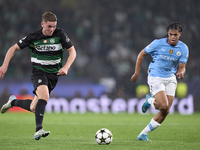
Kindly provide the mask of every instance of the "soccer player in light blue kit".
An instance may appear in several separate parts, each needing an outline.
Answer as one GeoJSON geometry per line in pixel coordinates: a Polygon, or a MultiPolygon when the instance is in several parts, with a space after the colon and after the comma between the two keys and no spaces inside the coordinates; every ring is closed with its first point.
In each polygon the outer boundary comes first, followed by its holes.
{"type": "Polygon", "coordinates": [[[137,138],[139,140],[145,141],[149,141],[147,134],[159,127],[165,119],[169,112],[171,106],[173,102],[177,85],[176,75],[178,79],[183,79],[186,69],[186,65],[189,55],[189,51],[187,45],[179,40],[182,32],[182,27],[180,23],[176,22],[170,24],[167,28],[167,34],[166,38],[158,39],[155,40],[141,51],[138,55],[136,63],[135,72],[131,78],[131,82],[136,82],[138,78],[141,66],[144,56],[151,55],[153,59],[149,66],[148,71],[148,82],[150,90],[150,94],[147,94],[146,99],[142,106],[143,113],[145,113],[148,109],[151,106],[159,111],[151,120],[149,124],[141,131],[137,138]],[[178,66],[178,72],[177,68],[178,66]]]}

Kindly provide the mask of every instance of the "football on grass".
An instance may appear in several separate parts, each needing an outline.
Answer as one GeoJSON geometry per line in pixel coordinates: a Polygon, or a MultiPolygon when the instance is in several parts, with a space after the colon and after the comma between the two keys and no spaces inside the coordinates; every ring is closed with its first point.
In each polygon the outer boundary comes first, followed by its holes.
{"type": "Polygon", "coordinates": [[[100,145],[107,145],[111,143],[113,138],[113,136],[110,130],[109,130],[105,128],[101,128],[103,129],[99,129],[96,133],[95,136],[96,142],[100,145]]]}

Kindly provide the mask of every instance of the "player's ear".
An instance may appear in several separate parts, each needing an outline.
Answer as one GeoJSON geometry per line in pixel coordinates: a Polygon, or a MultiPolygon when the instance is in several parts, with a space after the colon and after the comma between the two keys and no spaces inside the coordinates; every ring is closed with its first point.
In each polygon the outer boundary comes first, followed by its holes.
{"type": "Polygon", "coordinates": [[[41,24],[42,28],[44,26],[44,22],[42,20],[41,24]]]}

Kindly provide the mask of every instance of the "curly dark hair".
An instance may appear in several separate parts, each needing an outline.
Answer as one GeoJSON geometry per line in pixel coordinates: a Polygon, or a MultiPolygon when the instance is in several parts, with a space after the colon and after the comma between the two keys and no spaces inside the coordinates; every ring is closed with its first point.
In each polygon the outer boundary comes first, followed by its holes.
{"type": "MultiPolygon", "coordinates": [[[[178,32],[180,32],[181,34],[183,26],[178,22],[174,22],[170,24],[169,24],[166,29],[168,33],[169,30],[178,30],[178,32]]],[[[168,34],[165,36],[163,37],[168,37],[168,34]]]]}
{"type": "Polygon", "coordinates": [[[167,28],[166,27],[167,31],[172,30],[178,30],[178,32],[182,32],[182,28],[183,28],[181,24],[178,22],[174,22],[170,24],[169,24],[167,28]]]}

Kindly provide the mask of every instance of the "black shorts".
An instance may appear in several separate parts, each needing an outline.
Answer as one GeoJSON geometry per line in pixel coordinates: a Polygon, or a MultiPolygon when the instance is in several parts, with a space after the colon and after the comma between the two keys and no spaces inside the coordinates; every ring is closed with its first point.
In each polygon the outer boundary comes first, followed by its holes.
{"type": "Polygon", "coordinates": [[[54,89],[56,85],[58,80],[58,76],[56,75],[49,74],[39,73],[35,73],[37,74],[32,74],[31,78],[32,84],[33,82],[34,89],[33,93],[36,94],[36,92],[35,92],[38,86],[43,85],[47,85],[47,86],[49,90],[49,95],[53,89],[54,89]]]}

